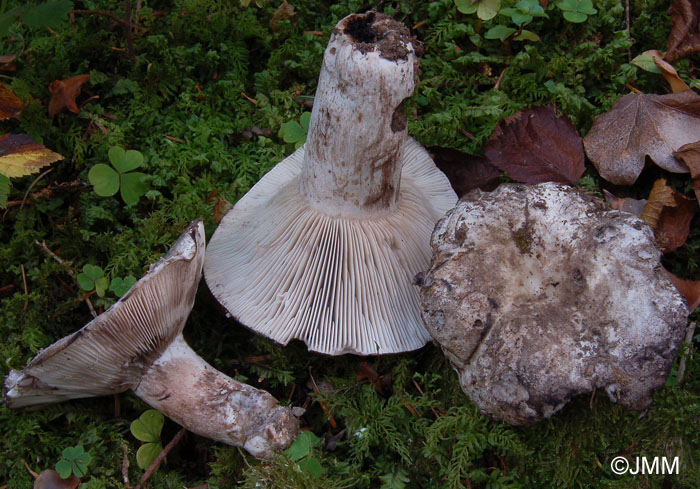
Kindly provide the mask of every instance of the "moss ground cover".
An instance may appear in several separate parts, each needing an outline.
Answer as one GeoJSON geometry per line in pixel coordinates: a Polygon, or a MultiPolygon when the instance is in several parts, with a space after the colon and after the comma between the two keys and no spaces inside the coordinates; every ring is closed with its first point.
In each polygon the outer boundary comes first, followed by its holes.
{"type": "MultiPolygon", "coordinates": [[[[65,157],[44,176],[13,179],[0,230],[0,376],[23,366],[42,348],[91,320],[85,296],[99,313],[118,299],[114,289],[85,290],[68,274],[99,266],[108,281],[143,275],[192,219],[203,216],[208,236],[212,234],[218,198],[234,203],[266,172],[295,148],[279,129],[307,112],[332,26],[349,13],[375,6],[412,27],[425,45],[418,88],[406,105],[409,134],[425,145],[447,146],[479,154],[498,120],[532,104],[552,104],[568,115],[583,136],[596,115],[604,112],[632,86],[647,93],[666,93],[664,79],[631,66],[630,59],[648,49],[664,49],[671,27],[665,0],[631,0],[628,33],[624,1],[597,0],[585,22],[569,22],[553,2],[541,2],[548,17],[533,16],[526,28],[540,39],[502,40],[484,34],[499,25],[514,28],[513,19],[500,15],[486,21],[458,11],[453,0],[376,2],[299,0],[279,10],[280,3],[189,0],[131,2],[131,36],[116,20],[124,18],[125,2],[113,0],[74,0],[72,13],[49,25],[34,25],[18,16],[9,23],[0,54],[18,54],[0,78],[26,105],[19,117],[0,122],[2,133],[23,133],[65,157]],[[110,165],[110,150],[116,146],[142,153],[137,197],[99,196],[89,182],[89,172],[97,165],[110,165]],[[50,118],[47,113],[52,82],[88,73],[76,101],[77,114],[67,109],[50,118]],[[62,262],[49,257],[38,243],[44,243],[62,262]]],[[[550,420],[531,427],[511,427],[484,418],[461,392],[456,376],[437,347],[430,345],[413,354],[369,359],[309,355],[300,343],[282,347],[258,337],[224,317],[202,283],[186,332],[188,343],[219,370],[272,392],[278,399],[308,408],[302,422],[320,441],[263,463],[235,449],[187,434],[147,483],[154,488],[207,487],[510,488],[590,487],[603,488],[696,488],[700,486],[700,365],[691,344],[684,381],[657,393],[654,407],[643,417],[614,405],[602,394],[572,403],[550,420]],[[617,456],[679,457],[678,475],[614,475],[609,462],[617,456]]],[[[0,488],[28,488],[33,482],[24,462],[37,471],[54,467],[65,448],[81,445],[91,458],[81,488],[117,488],[135,486],[142,472],[135,460],[140,443],[128,428],[148,407],[129,393],[117,397],[82,400],[25,413],[0,407],[0,488]]],[[[695,219],[687,244],[664,259],[666,266],[681,277],[699,280],[700,227],[695,219]]],[[[675,64],[682,78],[697,91],[698,55],[675,64]]],[[[590,165],[580,184],[596,194],[609,187],[590,165]]],[[[661,170],[651,168],[628,192],[646,195],[661,170]]],[[[665,175],[676,189],[693,196],[686,176],[665,175]]],[[[167,419],[160,438],[164,445],[180,428],[167,419]]],[[[6,12],[25,3],[2,2],[6,12]]]]}

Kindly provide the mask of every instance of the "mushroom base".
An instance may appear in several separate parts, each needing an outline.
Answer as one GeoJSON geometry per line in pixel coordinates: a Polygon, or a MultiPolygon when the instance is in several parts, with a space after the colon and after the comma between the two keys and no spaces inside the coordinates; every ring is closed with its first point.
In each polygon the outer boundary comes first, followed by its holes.
{"type": "Polygon", "coordinates": [[[231,445],[242,447],[255,456],[262,458],[270,457],[275,449],[286,449],[296,437],[299,426],[298,417],[304,410],[279,406],[273,396],[266,392],[234,380],[213,368],[194,352],[180,335],[148,370],[134,391],[137,396],[187,429],[197,434],[231,445]]]}

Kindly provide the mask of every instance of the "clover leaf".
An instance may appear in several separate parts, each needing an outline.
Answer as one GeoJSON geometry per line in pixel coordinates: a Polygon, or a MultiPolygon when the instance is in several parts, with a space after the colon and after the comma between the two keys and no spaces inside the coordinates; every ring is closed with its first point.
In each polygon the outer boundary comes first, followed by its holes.
{"type": "Polygon", "coordinates": [[[456,7],[459,12],[467,14],[471,14],[476,13],[479,19],[484,20],[490,20],[498,14],[500,9],[500,0],[479,0],[474,2],[471,0],[455,0],[456,7]]]}
{"type": "Polygon", "coordinates": [[[300,118],[300,122],[294,121],[290,121],[282,125],[278,134],[287,143],[295,143],[295,149],[298,148],[305,143],[309,126],[311,114],[310,112],[304,112],[300,118]]]}
{"type": "Polygon", "coordinates": [[[500,14],[509,16],[516,25],[520,26],[528,24],[532,21],[534,17],[548,17],[544,10],[537,0],[521,0],[511,8],[505,8],[500,11],[500,14]]]}
{"type": "Polygon", "coordinates": [[[562,0],[557,3],[558,8],[563,11],[563,15],[566,20],[573,23],[581,23],[586,21],[589,15],[593,15],[597,13],[597,10],[593,6],[592,0],[562,0]]]}
{"type": "Polygon", "coordinates": [[[123,278],[117,277],[113,278],[110,285],[109,290],[113,292],[117,297],[121,297],[126,294],[131,287],[137,282],[136,278],[130,275],[123,278]]]}
{"type": "Polygon", "coordinates": [[[66,479],[73,474],[77,477],[83,477],[87,472],[87,467],[92,459],[89,453],[85,452],[82,445],[78,445],[74,447],[67,447],[62,452],[62,459],[57,462],[55,468],[61,478],[66,479]]]}
{"type": "Polygon", "coordinates": [[[148,184],[144,183],[143,178],[148,176],[144,173],[131,171],[142,166],[144,160],[141,152],[134,150],[126,150],[119,146],[113,146],[107,153],[112,166],[100,163],[93,166],[89,172],[88,177],[98,195],[106,197],[115,195],[119,191],[124,202],[128,205],[133,205],[148,191],[148,184]]]}
{"type": "Polygon", "coordinates": [[[162,445],[160,442],[161,431],[164,423],[164,416],[159,411],[151,409],[146,411],[137,419],[132,422],[130,426],[130,430],[135,437],[141,441],[145,442],[138,450],[136,456],[138,466],[143,469],[147,469],[162,450],[162,445]]]}
{"type": "Polygon", "coordinates": [[[83,271],[77,275],[76,279],[80,287],[84,290],[88,292],[92,291],[94,289],[99,297],[104,297],[106,291],[110,285],[110,282],[108,278],[104,276],[104,272],[101,267],[89,264],[87,264],[83,267],[83,271]]]}
{"type": "Polygon", "coordinates": [[[323,473],[323,468],[318,460],[312,456],[313,447],[319,444],[321,440],[312,431],[304,431],[298,435],[296,439],[284,453],[293,461],[298,463],[299,469],[315,477],[320,477],[323,473]]]}

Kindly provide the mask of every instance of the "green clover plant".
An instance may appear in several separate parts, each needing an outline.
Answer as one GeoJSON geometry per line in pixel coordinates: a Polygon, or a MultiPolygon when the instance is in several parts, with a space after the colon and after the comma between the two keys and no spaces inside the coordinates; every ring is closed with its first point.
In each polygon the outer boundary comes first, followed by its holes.
{"type": "Polygon", "coordinates": [[[489,20],[495,17],[499,13],[500,7],[500,0],[479,0],[475,1],[471,0],[455,0],[455,4],[459,12],[467,14],[471,14],[476,13],[479,19],[484,20],[489,20]]]}
{"type": "Polygon", "coordinates": [[[73,3],[69,0],[52,0],[34,5],[27,3],[18,7],[5,11],[7,2],[2,2],[2,7],[0,13],[0,36],[6,36],[11,25],[18,19],[30,28],[55,28],[68,18],[68,15],[73,8],[73,3]]]}
{"type": "Polygon", "coordinates": [[[82,272],[78,274],[76,278],[79,285],[84,291],[90,292],[94,289],[99,297],[104,297],[106,291],[110,285],[110,279],[104,275],[104,271],[101,267],[89,264],[86,264],[83,268],[82,272]]]}
{"type": "Polygon", "coordinates": [[[319,444],[321,440],[312,431],[304,431],[298,435],[296,439],[284,453],[293,461],[296,462],[301,470],[317,478],[323,475],[324,470],[319,461],[312,456],[312,451],[315,446],[319,444]]]}
{"type": "Polygon", "coordinates": [[[87,472],[87,467],[93,458],[84,450],[82,445],[76,445],[78,446],[65,448],[62,452],[62,458],[56,463],[55,468],[62,479],[67,479],[73,474],[79,478],[84,476],[87,472]]]}
{"type": "Polygon", "coordinates": [[[123,278],[119,277],[113,278],[108,289],[112,292],[118,297],[121,297],[126,294],[131,287],[137,282],[136,278],[130,275],[123,278]]]}
{"type": "Polygon", "coordinates": [[[88,175],[90,181],[98,195],[106,197],[113,196],[119,191],[124,202],[128,205],[136,204],[148,189],[148,185],[143,182],[143,177],[148,176],[144,173],[131,171],[142,166],[144,159],[141,152],[134,150],[126,150],[119,146],[114,146],[109,151],[108,156],[112,166],[100,163],[93,166],[88,175]]]}
{"type": "Polygon", "coordinates": [[[164,424],[164,418],[163,414],[156,410],[151,409],[146,411],[137,419],[132,422],[130,426],[130,430],[133,436],[144,443],[138,449],[136,456],[138,466],[142,469],[148,468],[162,450],[162,445],[160,441],[161,430],[164,424]]]}
{"type": "Polygon", "coordinates": [[[568,21],[574,23],[581,23],[586,21],[589,15],[595,15],[597,11],[593,6],[592,0],[561,0],[556,5],[563,13],[563,17],[568,21]]]}
{"type": "Polygon", "coordinates": [[[295,143],[295,150],[305,143],[308,131],[311,114],[310,112],[304,112],[301,116],[299,122],[295,121],[290,121],[283,124],[279,131],[278,135],[287,143],[295,143]]]}
{"type": "Polygon", "coordinates": [[[499,14],[510,17],[511,21],[519,27],[515,28],[502,25],[497,25],[488,30],[483,36],[488,39],[497,39],[504,41],[511,37],[517,41],[527,40],[530,41],[538,41],[541,39],[535,33],[523,28],[532,22],[535,17],[548,17],[544,10],[537,0],[520,0],[514,7],[504,8],[500,10],[499,14]]]}

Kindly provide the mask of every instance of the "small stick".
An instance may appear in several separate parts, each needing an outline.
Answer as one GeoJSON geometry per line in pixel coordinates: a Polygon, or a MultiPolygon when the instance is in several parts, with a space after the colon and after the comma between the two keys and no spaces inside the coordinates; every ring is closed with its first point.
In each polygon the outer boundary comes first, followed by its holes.
{"type": "MultiPolygon", "coordinates": [[[[44,241],[40,243],[38,240],[35,240],[35,244],[40,247],[43,252],[63,266],[65,267],[65,271],[75,280],[77,281],[75,273],[65,261],[64,261],[49,249],[44,241]]],[[[97,314],[88,296],[85,296],[84,299],[93,317],[97,317],[97,314]]]]}
{"type": "Polygon", "coordinates": [[[258,101],[256,99],[252,98],[245,93],[246,92],[241,92],[241,95],[247,100],[255,105],[259,104],[258,103],[258,101]]]}
{"type": "MultiPolygon", "coordinates": [[[[337,428],[337,424],[334,418],[330,413],[330,411],[328,408],[328,401],[319,401],[319,403],[332,428],[337,428]]],[[[316,394],[320,394],[320,390],[317,385],[311,373],[311,368],[309,368],[309,373],[313,389],[316,394]]]]}
{"type": "Polygon", "coordinates": [[[21,210],[27,198],[30,191],[37,182],[47,174],[53,170],[53,168],[50,168],[45,171],[41,173],[38,177],[35,178],[28,188],[25,193],[22,201],[22,205],[20,205],[20,210],[21,210]]]}
{"type": "Polygon", "coordinates": [[[683,381],[686,368],[686,361],[687,357],[690,353],[690,349],[695,331],[696,327],[696,322],[694,321],[688,325],[684,342],[686,343],[679,365],[677,376],[677,385],[680,385],[683,381]]]}
{"type": "Polygon", "coordinates": [[[24,310],[26,311],[28,308],[28,303],[29,301],[28,296],[28,292],[26,276],[25,269],[23,264],[20,264],[21,271],[22,275],[24,288],[25,298],[24,310]]]}
{"type": "Polygon", "coordinates": [[[123,454],[123,457],[121,471],[123,479],[124,484],[127,489],[131,487],[130,485],[129,474],[128,472],[130,463],[128,457],[128,450],[126,445],[122,444],[121,446],[123,454]]]}
{"type": "Polygon", "coordinates": [[[21,460],[29,472],[33,477],[35,479],[40,475],[32,470],[24,459],[21,460]]]}
{"type": "MultiPolygon", "coordinates": [[[[412,381],[415,386],[421,395],[422,396],[424,396],[425,395],[423,390],[422,390],[420,386],[415,379],[412,379],[412,381]]],[[[432,408],[431,406],[431,410],[437,419],[438,417],[439,419],[440,415],[433,406],[432,408]]]]}
{"type": "Polygon", "coordinates": [[[169,453],[177,444],[188,430],[183,427],[163,449],[154,460],[148,468],[141,477],[140,482],[136,487],[136,489],[141,489],[141,485],[147,482],[163,460],[169,453]]]}
{"type": "Polygon", "coordinates": [[[509,67],[507,67],[503,69],[498,78],[493,88],[494,90],[498,90],[499,89],[505,74],[507,72],[508,68],[509,67]]]}

